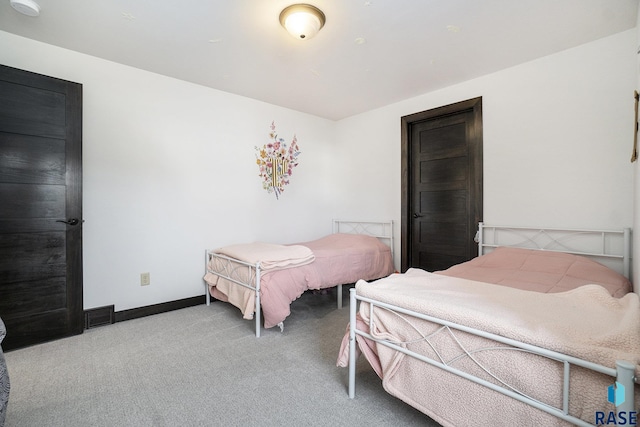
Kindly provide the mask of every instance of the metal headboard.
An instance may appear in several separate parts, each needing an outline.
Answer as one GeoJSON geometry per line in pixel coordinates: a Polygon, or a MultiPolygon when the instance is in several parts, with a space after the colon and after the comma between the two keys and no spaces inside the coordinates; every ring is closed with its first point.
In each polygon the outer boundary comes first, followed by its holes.
{"type": "Polygon", "coordinates": [[[627,228],[620,230],[602,230],[539,228],[508,226],[493,226],[479,222],[477,237],[479,255],[487,254],[493,248],[504,246],[569,253],[595,259],[630,279],[631,253],[631,229],[627,228]]]}
{"type": "Polygon", "coordinates": [[[393,221],[350,221],[333,219],[333,233],[360,234],[371,236],[379,239],[390,247],[392,258],[394,253],[393,221]]]}

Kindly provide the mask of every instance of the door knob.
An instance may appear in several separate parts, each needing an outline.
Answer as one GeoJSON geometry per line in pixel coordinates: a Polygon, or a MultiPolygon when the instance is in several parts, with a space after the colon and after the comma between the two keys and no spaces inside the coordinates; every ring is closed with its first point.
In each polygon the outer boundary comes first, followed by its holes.
{"type": "Polygon", "coordinates": [[[76,218],[72,218],[68,220],[58,220],[55,222],[59,222],[64,223],[68,225],[74,226],[78,224],[79,224],[80,221],[76,218]]]}
{"type": "Polygon", "coordinates": [[[418,213],[414,213],[413,216],[414,218],[418,218],[423,216],[423,215],[418,213]]]}

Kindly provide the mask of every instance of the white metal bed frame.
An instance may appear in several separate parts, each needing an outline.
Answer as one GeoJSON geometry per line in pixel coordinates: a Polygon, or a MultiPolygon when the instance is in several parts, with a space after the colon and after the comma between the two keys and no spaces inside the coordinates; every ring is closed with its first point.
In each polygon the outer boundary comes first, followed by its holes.
{"type": "Polygon", "coordinates": [[[631,230],[627,228],[620,230],[595,230],[546,228],[542,229],[528,227],[498,226],[486,225],[480,221],[476,238],[478,245],[478,254],[483,255],[489,252],[493,248],[505,246],[561,252],[588,257],[604,264],[630,279],[631,251],[631,230]]]}
{"type": "MultiPolygon", "coordinates": [[[[256,338],[261,336],[261,308],[260,291],[262,270],[259,262],[253,264],[219,254],[212,250],[205,250],[205,273],[211,273],[255,292],[255,308],[254,317],[256,338]],[[209,270],[209,262],[214,259],[219,268],[218,270],[209,270]]],[[[333,219],[332,224],[332,234],[338,233],[353,234],[363,234],[377,238],[390,247],[392,258],[394,253],[393,226],[393,221],[350,221],[333,219]]],[[[337,309],[342,308],[342,285],[337,285],[337,309]]],[[[207,283],[205,282],[206,305],[210,305],[211,298],[207,283]]],[[[285,327],[281,321],[279,325],[281,332],[285,327]]]]}
{"type": "MultiPolygon", "coordinates": [[[[569,414],[569,376],[572,365],[614,377],[616,382],[624,385],[625,401],[616,408],[617,413],[637,411],[634,407],[634,384],[638,383],[635,373],[635,365],[627,361],[617,361],[615,368],[604,366],[536,346],[520,342],[490,333],[433,317],[397,306],[361,296],[352,288],[350,292],[349,365],[349,379],[348,392],[349,398],[355,398],[356,346],[356,335],[361,336],[402,353],[486,387],[541,410],[578,426],[589,426],[593,425],[569,414]],[[393,342],[374,337],[366,331],[358,330],[356,320],[358,301],[369,303],[369,330],[373,329],[373,311],[377,308],[411,316],[441,325],[455,340],[455,331],[460,331],[497,342],[519,351],[523,351],[562,363],[564,368],[562,393],[563,399],[562,406],[558,407],[544,403],[530,397],[516,388],[500,381],[503,385],[498,385],[455,368],[443,360],[435,360],[407,349],[393,342]]],[[[621,270],[629,277],[630,253],[630,230],[626,229],[618,231],[542,229],[519,227],[489,226],[480,223],[477,237],[480,255],[486,253],[487,249],[503,246],[525,247],[532,249],[561,251],[599,259],[608,258],[621,262],[622,266],[621,270]],[[577,242],[588,243],[585,251],[585,246],[577,246],[577,242]],[[597,242],[594,249],[593,238],[597,242]]],[[[486,372],[493,376],[489,370],[481,367],[486,372]]],[[[467,351],[466,355],[474,359],[467,351]]]]}

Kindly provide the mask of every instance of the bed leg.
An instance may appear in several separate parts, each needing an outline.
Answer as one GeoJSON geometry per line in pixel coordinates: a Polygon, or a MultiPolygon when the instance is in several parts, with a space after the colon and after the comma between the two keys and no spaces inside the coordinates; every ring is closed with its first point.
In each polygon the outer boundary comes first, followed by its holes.
{"type": "Polygon", "coordinates": [[[353,399],[355,396],[355,383],[356,361],[356,336],[355,332],[356,326],[356,307],[355,288],[349,289],[350,295],[350,303],[349,310],[350,308],[349,347],[349,381],[348,392],[349,398],[353,399]]]}
{"type": "MultiPolygon", "coordinates": [[[[255,266],[255,327],[256,329],[255,334],[258,339],[261,335],[261,324],[260,326],[261,318],[261,301],[260,297],[261,289],[261,276],[260,263],[258,262],[255,266]]],[[[249,278],[252,271],[249,268],[249,278]]]]}
{"type": "Polygon", "coordinates": [[[258,339],[261,335],[261,327],[260,323],[261,315],[261,310],[259,305],[257,305],[254,313],[255,319],[255,335],[258,339]]]}
{"type": "Polygon", "coordinates": [[[616,407],[617,413],[625,412],[628,413],[634,411],[634,406],[635,402],[634,398],[635,366],[629,362],[620,360],[616,362],[617,371],[616,384],[620,384],[624,386],[625,398],[623,403],[616,407]]]}
{"type": "Polygon", "coordinates": [[[342,284],[341,284],[337,286],[337,308],[340,309],[341,309],[343,305],[342,302],[342,284]]]}
{"type": "MultiPolygon", "coordinates": [[[[205,287],[205,291],[206,305],[209,306],[210,304],[210,293],[209,286],[207,282],[203,280],[205,287]]],[[[209,250],[205,250],[205,276],[208,271],[208,264],[210,260],[209,254],[209,250]]]]}

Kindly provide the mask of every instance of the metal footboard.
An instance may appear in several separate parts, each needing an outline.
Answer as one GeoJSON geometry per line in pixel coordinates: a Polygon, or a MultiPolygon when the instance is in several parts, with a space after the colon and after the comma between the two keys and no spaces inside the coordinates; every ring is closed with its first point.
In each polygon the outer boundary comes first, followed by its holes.
{"type": "MultiPolygon", "coordinates": [[[[256,337],[261,337],[261,300],[260,296],[262,271],[260,262],[253,264],[233,258],[208,250],[207,249],[205,262],[206,268],[206,273],[210,273],[253,291],[255,294],[255,333],[256,337]],[[211,268],[212,262],[215,268],[211,268]]],[[[337,308],[341,309],[343,305],[342,296],[342,285],[337,285],[337,308]]],[[[208,288],[208,284],[205,282],[205,289],[206,305],[210,305],[211,296],[208,288]]],[[[278,325],[281,331],[284,331],[284,323],[280,322],[278,325]]]]}
{"type": "MultiPolygon", "coordinates": [[[[579,426],[589,426],[593,425],[569,414],[569,390],[570,384],[569,377],[572,365],[610,376],[620,385],[624,386],[624,402],[615,408],[618,414],[633,413],[634,407],[635,365],[626,361],[618,361],[616,368],[612,368],[503,337],[480,330],[457,324],[382,302],[370,299],[356,294],[356,289],[350,289],[350,296],[349,363],[349,384],[348,393],[350,398],[355,398],[356,346],[356,335],[363,337],[419,360],[484,386],[564,420],[579,426]],[[475,376],[451,366],[442,360],[439,361],[414,352],[395,343],[374,337],[366,331],[357,330],[356,320],[358,300],[369,304],[369,330],[373,329],[373,310],[377,308],[403,314],[438,324],[449,330],[448,332],[460,331],[507,345],[517,350],[527,352],[553,360],[563,365],[563,374],[562,407],[557,407],[541,402],[528,396],[514,387],[507,384],[499,385],[475,376]]],[[[469,353],[465,354],[473,360],[473,356],[469,353]]]]}
{"type": "MultiPolygon", "coordinates": [[[[254,317],[256,332],[255,330],[256,337],[260,337],[261,325],[260,327],[261,312],[260,289],[260,280],[261,270],[260,263],[252,264],[207,250],[206,253],[206,260],[207,272],[214,274],[221,278],[225,279],[244,287],[253,290],[255,294],[255,312],[254,317]],[[215,268],[210,267],[213,262],[215,268]]],[[[207,283],[205,281],[206,293],[206,304],[210,306],[210,294],[207,283]]]]}

